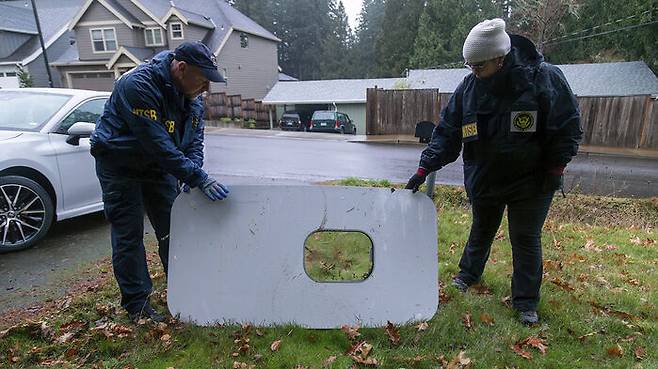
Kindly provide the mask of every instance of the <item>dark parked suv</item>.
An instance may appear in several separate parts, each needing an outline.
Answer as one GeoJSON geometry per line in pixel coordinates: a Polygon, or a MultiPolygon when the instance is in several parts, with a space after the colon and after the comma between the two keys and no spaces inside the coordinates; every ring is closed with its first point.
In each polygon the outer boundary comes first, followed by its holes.
{"type": "Polygon", "coordinates": [[[311,120],[310,130],[316,132],[331,132],[352,134],[356,134],[356,127],[347,114],[335,111],[315,111],[311,120]]]}
{"type": "Polygon", "coordinates": [[[309,113],[304,114],[303,112],[285,112],[281,117],[279,121],[280,129],[285,131],[286,130],[293,130],[302,131],[307,130],[310,124],[309,120],[309,113]]]}

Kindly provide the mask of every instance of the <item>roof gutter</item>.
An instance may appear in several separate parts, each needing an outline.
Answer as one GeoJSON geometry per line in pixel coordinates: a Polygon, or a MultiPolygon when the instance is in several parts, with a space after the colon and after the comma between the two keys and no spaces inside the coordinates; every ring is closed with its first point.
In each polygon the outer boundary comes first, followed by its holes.
{"type": "Polygon", "coordinates": [[[339,100],[271,100],[263,99],[261,103],[272,105],[291,105],[296,104],[294,105],[313,104],[365,104],[367,100],[363,99],[339,100]]]}

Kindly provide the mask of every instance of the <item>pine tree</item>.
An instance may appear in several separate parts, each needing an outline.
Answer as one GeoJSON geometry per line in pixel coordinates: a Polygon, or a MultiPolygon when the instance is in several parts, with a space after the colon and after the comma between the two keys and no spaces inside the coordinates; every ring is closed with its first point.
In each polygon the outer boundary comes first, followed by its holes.
{"type": "Polygon", "coordinates": [[[347,78],[352,76],[351,63],[351,57],[353,41],[354,36],[348,22],[348,18],[342,1],[337,2],[334,0],[330,0],[329,7],[330,32],[326,34],[322,45],[323,57],[320,66],[321,75],[323,79],[347,78]]]}
{"type": "Polygon", "coordinates": [[[435,13],[431,2],[426,5],[420,18],[418,32],[415,40],[413,52],[409,62],[410,66],[416,68],[425,68],[435,66],[441,64],[450,62],[450,56],[446,48],[446,41],[442,39],[439,30],[439,22],[435,17],[435,13]]]}
{"type": "Polygon", "coordinates": [[[381,36],[382,30],[382,26],[385,10],[385,4],[384,0],[364,0],[362,6],[359,16],[356,32],[356,43],[353,49],[354,62],[352,64],[352,74],[357,77],[362,78],[372,78],[378,76],[377,71],[378,70],[375,55],[375,48],[377,39],[381,36]]]}
{"type": "Polygon", "coordinates": [[[409,59],[412,53],[415,39],[417,34],[419,19],[423,11],[425,0],[398,0],[386,2],[381,36],[376,40],[376,58],[378,65],[378,70],[380,75],[390,77],[401,76],[409,66],[409,59]]]}

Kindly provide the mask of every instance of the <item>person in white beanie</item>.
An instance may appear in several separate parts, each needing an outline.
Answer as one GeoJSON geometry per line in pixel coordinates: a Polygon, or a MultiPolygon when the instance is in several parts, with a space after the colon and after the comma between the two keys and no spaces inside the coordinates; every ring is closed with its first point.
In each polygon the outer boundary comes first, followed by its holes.
{"type": "Polygon", "coordinates": [[[512,306],[518,311],[521,323],[531,325],[539,322],[538,309],[542,276],[541,231],[555,192],[562,189],[562,176],[566,165],[576,153],[582,136],[579,108],[563,73],[556,67],[546,62],[530,40],[521,36],[507,34],[503,19],[484,20],[472,28],[463,45],[464,64],[472,71],[456,89],[448,104],[443,110],[428,147],[423,151],[418,169],[405,187],[416,192],[428,174],[456,160],[462,151],[465,188],[472,206],[473,220],[469,236],[459,264],[460,271],[451,284],[464,293],[470,286],[480,282],[493,240],[500,225],[505,208],[508,212],[509,234],[513,253],[512,306]]]}

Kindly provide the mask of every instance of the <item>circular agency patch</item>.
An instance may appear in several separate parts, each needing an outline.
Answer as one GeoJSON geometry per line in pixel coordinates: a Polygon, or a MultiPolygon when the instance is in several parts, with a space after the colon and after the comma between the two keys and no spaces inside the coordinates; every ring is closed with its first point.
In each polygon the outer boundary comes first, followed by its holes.
{"type": "Polygon", "coordinates": [[[514,117],[512,122],[514,126],[521,131],[526,131],[534,126],[534,115],[530,112],[518,112],[514,117]]]}

